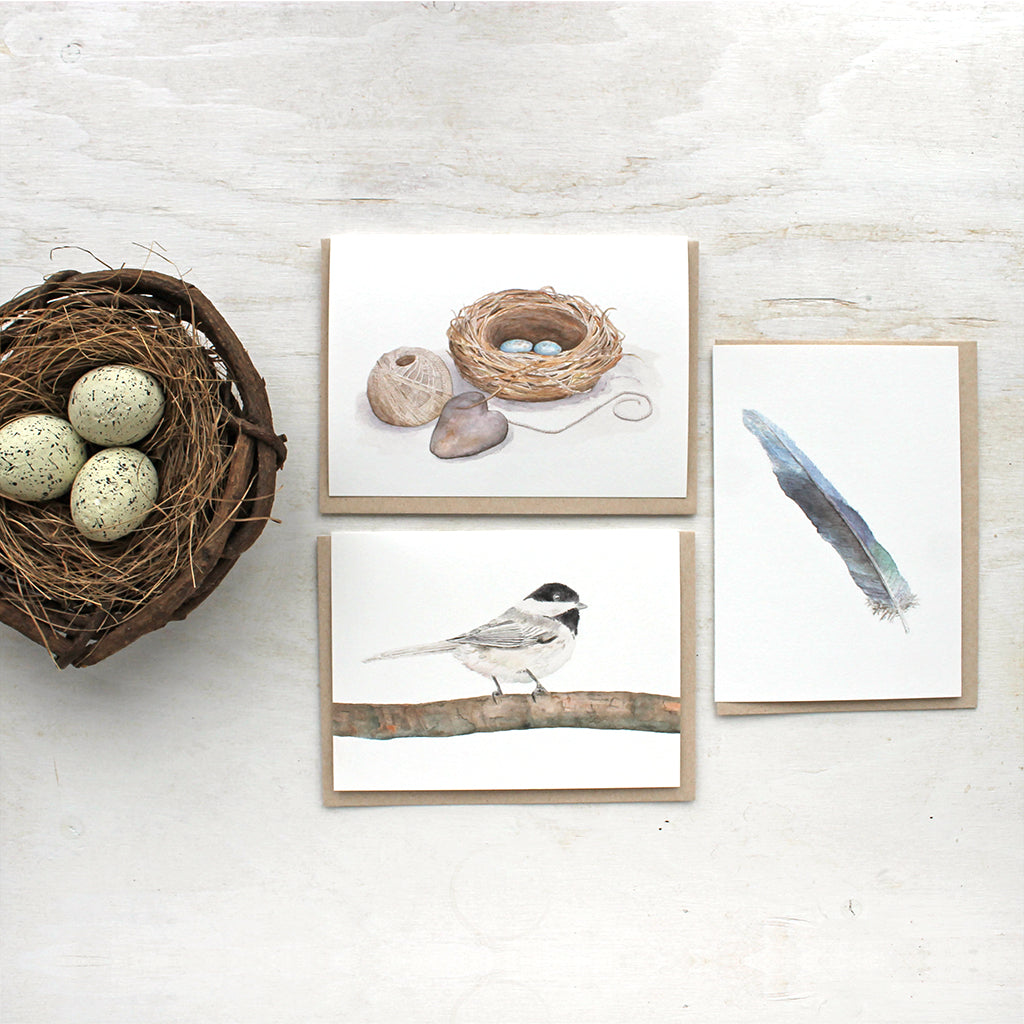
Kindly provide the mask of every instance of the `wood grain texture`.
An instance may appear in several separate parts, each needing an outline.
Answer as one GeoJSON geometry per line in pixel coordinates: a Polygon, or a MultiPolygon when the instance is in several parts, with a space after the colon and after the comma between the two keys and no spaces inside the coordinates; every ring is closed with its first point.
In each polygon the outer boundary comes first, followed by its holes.
{"type": "MultiPolygon", "coordinates": [[[[1022,13],[1019,4],[464,4],[5,4],[0,7],[0,292],[5,298],[63,267],[99,268],[86,254],[49,249],[77,244],[113,265],[174,262],[219,307],[266,379],[276,427],[290,439],[273,523],[201,609],[94,668],[61,677],[13,630],[0,635],[2,1016],[15,1024],[175,1022],[568,1022],[671,1021],[943,1024],[1016,1022],[1021,1009],[1021,687],[1024,676],[1024,478],[1021,467],[1024,293],[1021,287],[1022,13]],[[338,524],[316,514],[320,238],[350,230],[678,231],[701,239],[698,515],[664,525],[698,531],[699,799],[691,804],[323,809],[318,801],[314,537],[338,524]],[[981,689],[977,711],[716,719],[712,709],[709,347],[715,338],[975,339],[979,353],[981,689]]],[[[411,516],[401,527],[451,528],[457,519],[411,516]]],[[[344,525],[380,529],[398,520],[355,516],[344,525]]],[[[486,525],[543,525],[497,518],[486,525]]]]}

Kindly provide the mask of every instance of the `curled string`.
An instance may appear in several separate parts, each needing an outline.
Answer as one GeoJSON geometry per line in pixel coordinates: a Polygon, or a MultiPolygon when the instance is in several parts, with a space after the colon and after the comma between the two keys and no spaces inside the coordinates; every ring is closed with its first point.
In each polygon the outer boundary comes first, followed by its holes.
{"type": "Polygon", "coordinates": [[[617,418],[631,422],[640,422],[653,414],[653,403],[649,395],[641,391],[628,390],[620,392],[610,397],[570,422],[558,428],[545,428],[509,419],[509,423],[514,426],[547,434],[559,434],[573,427],[608,405],[612,405],[612,412],[617,418]]]}
{"type": "MultiPolygon", "coordinates": [[[[551,435],[559,434],[570,429],[607,406],[612,404],[612,411],[616,418],[630,422],[640,422],[650,417],[653,412],[653,401],[648,393],[638,390],[625,390],[612,395],[575,419],[557,428],[546,428],[506,418],[508,423],[513,426],[551,435]]],[[[476,405],[483,404],[498,397],[498,393],[501,389],[500,385],[488,394],[484,394],[476,405]]],[[[633,375],[620,375],[619,380],[632,380],[641,383],[640,378],[633,375]]],[[[583,394],[585,391],[576,391],[562,381],[558,383],[574,394],[583,394]]],[[[623,358],[634,358],[643,363],[643,358],[633,353],[624,353],[623,358]]]]}

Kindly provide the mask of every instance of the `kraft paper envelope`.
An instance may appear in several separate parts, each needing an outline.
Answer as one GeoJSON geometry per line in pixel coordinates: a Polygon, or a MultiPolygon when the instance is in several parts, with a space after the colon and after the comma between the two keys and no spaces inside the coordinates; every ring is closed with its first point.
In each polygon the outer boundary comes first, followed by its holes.
{"type": "Polygon", "coordinates": [[[719,341],[716,345],[786,344],[831,345],[906,345],[955,346],[958,350],[959,384],[961,500],[961,696],[946,697],[906,698],[862,700],[716,702],[716,712],[722,716],[843,711],[955,709],[976,707],[978,690],[978,440],[977,347],[975,342],[891,341],[737,341],[719,341]]]}
{"type": "MultiPolygon", "coordinates": [[[[331,586],[331,537],[317,537],[319,628],[320,701],[323,799],[325,806],[366,806],[418,804],[550,803],[692,801],[695,794],[695,552],[694,533],[680,533],[680,778],[679,787],[614,789],[571,789],[404,791],[339,791],[334,789],[333,738],[332,721],[333,693],[331,586]]],[[[385,739],[372,742],[403,743],[403,739],[385,739]]],[[[440,738],[428,742],[443,744],[447,740],[440,738]]]]}
{"type": "Polygon", "coordinates": [[[696,408],[697,352],[698,241],[688,240],[689,293],[688,356],[688,395],[679,397],[687,402],[688,435],[685,497],[509,497],[498,495],[459,497],[383,495],[379,496],[348,496],[331,494],[329,490],[328,378],[328,349],[330,240],[322,241],[322,339],[321,350],[319,502],[321,514],[478,514],[585,515],[602,514],[627,515],[685,515],[695,513],[697,508],[696,473],[697,429],[696,408]]]}

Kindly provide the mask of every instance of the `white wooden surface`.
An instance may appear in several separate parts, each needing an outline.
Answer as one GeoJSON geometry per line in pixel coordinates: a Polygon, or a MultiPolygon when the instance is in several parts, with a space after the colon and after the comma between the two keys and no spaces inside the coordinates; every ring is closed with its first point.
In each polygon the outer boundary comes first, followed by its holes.
{"type": "MultiPolygon", "coordinates": [[[[2,1024],[429,1022],[1017,1022],[1021,1008],[1022,501],[1021,5],[505,5],[439,4],[3,4],[0,289],[6,297],[64,266],[98,266],[55,245],[82,245],[110,263],[136,265],[154,240],[223,310],[262,370],[290,450],[274,525],[199,611],[92,670],[57,674],[37,647],[6,629],[0,639],[2,1024]],[[701,239],[700,514],[663,525],[697,529],[699,565],[699,797],[693,805],[324,809],[319,806],[313,539],[334,525],[387,528],[399,520],[324,521],[316,513],[320,237],[345,230],[508,230],[676,230],[701,239]],[[716,719],[712,710],[709,346],[714,338],[974,338],[981,348],[981,704],[976,711],[716,719]]],[[[456,521],[415,519],[412,525],[448,529],[456,521]]]]}

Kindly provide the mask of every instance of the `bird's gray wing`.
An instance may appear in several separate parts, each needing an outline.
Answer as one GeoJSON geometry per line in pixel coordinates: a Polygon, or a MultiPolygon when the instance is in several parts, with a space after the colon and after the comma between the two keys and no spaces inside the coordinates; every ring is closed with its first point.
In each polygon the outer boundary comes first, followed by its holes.
{"type": "Polygon", "coordinates": [[[555,629],[541,623],[531,622],[518,619],[499,617],[458,636],[450,638],[451,642],[472,644],[484,647],[511,649],[549,643],[556,639],[558,634],[555,629]]]}

